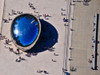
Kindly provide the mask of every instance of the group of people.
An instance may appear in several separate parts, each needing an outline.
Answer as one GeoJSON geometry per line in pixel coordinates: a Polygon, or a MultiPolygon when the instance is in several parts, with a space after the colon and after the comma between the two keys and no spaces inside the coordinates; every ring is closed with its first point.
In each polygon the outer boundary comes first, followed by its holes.
{"type": "Polygon", "coordinates": [[[50,51],[54,51],[55,48],[51,47],[47,49],[50,51]]]}
{"type": "MultiPolygon", "coordinates": [[[[54,51],[55,48],[51,47],[47,49],[50,51],[54,51]]],[[[59,56],[59,54],[55,53],[52,54],[55,56],[59,56]]],[[[56,62],[56,60],[54,59],[52,59],[52,62],[56,62]]]]}
{"type": "MultiPolygon", "coordinates": [[[[37,70],[37,73],[42,73],[49,74],[49,72],[45,70],[39,70],[41,69],[37,70]]],[[[52,54],[55,56],[59,56],[59,54],[55,53],[52,54]]],[[[56,60],[54,59],[52,59],[52,62],[56,62],[56,60]]],[[[52,46],[50,49],[54,49],[52,46]]]]}
{"type": "Polygon", "coordinates": [[[10,19],[3,19],[4,24],[5,23],[9,23],[10,20],[13,20],[9,18],[10,19]]]}
{"type": "MultiPolygon", "coordinates": [[[[34,10],[35,11],[33,12],[38,14],[38,17],[36,14],[35,16],[39,18],[42,16],[41,14],[40,16],[38,12],[36,12],[36,8],[32,5],[34,4],[29,2],[29,4],[28,4],[30,8],[34,10]]],[[[47,17],[51,17],[51,16],[47,14],[43,14],[43,17],[47,20],[50,19],[47,17]]]]}
{"type": "Polygon", "coordinates": [[[0,40],[6,39],[7,38],[0,33],[0,40]]]}
{"type": "Polygon", "coordinates": [[[78,69],[74,67],[71,67],[70,70],[72,71],[76,71],[78,69]]]}
{"type": "Polygon", "coordinates": [[[11,43],[12,41],[8,39],[5,39],[5,44],[6,44],[10,45],[10,41],[11,43]]]}
{"type": "Polygon", "coordinates": [[[41,69],[37,70],[37,73],[40,73],[45,72],[43,73],[48,74],[50,73],[45,70],[39,70],[41,69]]]}
{"type": "Polygon", "coordinates": [[[32,52],[34,53],[27,53],[24,55],[28,57],[35,56],[39,53],[32,52]]]}
{"type": "MultiPolygon", "coordinates": [[[[16,60],[16,62],[21,62],[23,60],[27,60],[23,58],[19,55],[23,54],[23,52],[18,49],[15,50],[11,47],[3,46],[6,48],[11,52],[19,56],[18,57],[16,60]]],[[[25,56],[30,57],[32,56],[30,55],[36,56],[38,54],[36,53],[32,52],[34,53],[25,53],[25,56]]],[[[10,42],[13,42],[11,40],[7,39],[5,39],[5,45],[11,45],[10,42]]]]}
{"type": "Polygon", "coordinates": [[[12,9],[11,12],[10,14],[9,12],[9,16],[18,15],[19,14],[23,14],[23,12],[21,11],[17,11],[12,9]]]}
{"type": "Polygon", "coordinates": [[[34,10],[35,9],[37,9],[32,5],[34,4],[29,2],[29,4],[28,4],[30,8],[34,10]]]}
{"type": "Polygon", "coordinates": [[[43,16],[46,20],[50,19],[47,17],[51,17],[51,16],[47,14],[43,14],[43,16]]]}
{"type": "MultiPolygon", "coordinates": [[[[56,53],[52,53],[55,55],[53,56],[58,56],[60,55],[56,53]]],[[[52,59],[52,62],[58,62],[54,59],[52,59]]]]}
{"type": "MultiPolygon", "coordinates": [[[[22,51],[21,53],[19,49],[16,49],[16,51],[11,47],[3,46],[6,48],[11,52],[19,56],[20,57],[16,59],[16,62],[20,62],[22,60],[26,60],[19,55],[22,54],[22,51]]],[[[5,39],[5,45],[11,45],[10,42],[13,42],[11,40],[7,39],[5,39]]]]}
{"type": "MultiPolygon", "coordinates": [[[[96,38],[93,34],[92,39],[92,43],[93,41],[92,47],[91,45],[93,52],[91,56],[92,58],[93,59],[95,60],[90,60],[90,58],[88,61],[89,63],[96,62],[98,61],[94,61],[98,59],[96,57],[98,54],[96,50],[96,46],[95,46],[97,42],[95,38],[96,38]]],[[[94,21],[93,26],[93,32],[97,31],[96,30],[96,23],[94,21]]],[[[93,67],[90,68],[93,70],[93,67]]],[[[95,19],[95,16],[94,17],[95,19]]],[[[94,34],[95,34],[95,33],[94,32],[94,34]]]]}
{"type": "Polygon", "coordinates": [[[16,59],[16,62],[21,62],[23,59],[25,61],[27,59],[25,59],[20,56],[16,59]]]}
{"type": "Polygon", "coordinates": [[[19,50],[18,52],[18,48],[16,51],[11,47],[3,46],[8,49],[9,49],[9,51],[14,53],[14,54],[18,55],[22,54],[19,50]]]}
{"type": "MultiPolygon", "coordinates": [[[[61,8],[61,15],[63,16],[66,16],[66,14],[64,14],[64,11],[67,11],[63,8],[61,8]]],[[[64,17],[63,20],[63,22],[69,22],[67,21],[69,20],[64,17]]]]}
{"type": "MultiPolygon", "coordinates": [[[[9,16],[18,15],[18,14],[22,14],[24,13],[20,11],[16,11],[12,9],[10,14],[9,12],[8,14],[9,16]]],[[[12,18],[9,17],[8,19],[4,18],[3,21],[4,23],[8,23],[13,20],[12,19],[12,18]]]]}

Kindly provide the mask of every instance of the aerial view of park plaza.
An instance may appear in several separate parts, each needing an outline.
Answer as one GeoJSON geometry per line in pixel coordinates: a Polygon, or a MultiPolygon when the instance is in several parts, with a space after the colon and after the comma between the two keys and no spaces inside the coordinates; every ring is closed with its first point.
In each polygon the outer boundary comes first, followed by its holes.
{"type": "Polygon", "coordinates": [[[49,0],[0,0],[0,75],[100,75],[100,30],[99,32],[100,26],[100,21],[99,17],[100,11],[100,0],[49,0]]]}

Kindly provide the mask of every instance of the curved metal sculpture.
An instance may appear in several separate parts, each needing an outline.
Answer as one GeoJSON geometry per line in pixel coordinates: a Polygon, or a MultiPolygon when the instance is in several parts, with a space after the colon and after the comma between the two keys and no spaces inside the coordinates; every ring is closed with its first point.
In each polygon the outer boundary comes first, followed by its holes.
{"type": "Polygon", "coordinates": [[[30,14],[24,14],[17,16],[13,21],[11,27],[11,37],[15,46],[19,49],[23,50],[21,51],[26,51],[30,49],[34,46],[38,39],[40,35],[41,29],[41,24],[39,20],[34,16],[30,14]]]}

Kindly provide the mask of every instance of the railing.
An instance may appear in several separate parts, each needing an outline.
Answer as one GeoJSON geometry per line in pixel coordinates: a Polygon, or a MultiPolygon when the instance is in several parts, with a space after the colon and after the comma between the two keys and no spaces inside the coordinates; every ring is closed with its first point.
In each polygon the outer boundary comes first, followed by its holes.
{"type": "Polygon", "coordinates": [[[94,26],[93,29],[94,35],[92,39],[93,39],[93,51],[92,56],[93,60],[92,58],[93,65],[92,68],[93,70],[97,70],[97,58],[98,52],[97,54],[98,42],[98,30],[99,18],[99,14],[95,14],[94,19],[95,17],[95,21],[93,25],[94,26]]]}

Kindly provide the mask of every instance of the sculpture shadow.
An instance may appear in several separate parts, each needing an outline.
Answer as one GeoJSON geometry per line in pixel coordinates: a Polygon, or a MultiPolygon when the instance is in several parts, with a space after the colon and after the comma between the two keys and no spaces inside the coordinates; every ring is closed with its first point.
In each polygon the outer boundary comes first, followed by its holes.
{"type": "Polygon", "coordinates": [[[34,53],[32,52],[37,53],[42,52],[46,50],[54,45],[56,45],[54,44],[58,42],[58,33],[56,29],[49,23],[48,22],[43,20],[44,19],[40,19],[41,25],[41,31],[40,36],[38,40],[34,46],[35,47],[33,47],[29,50],[26,52],[30,53],[34,53]]]}

